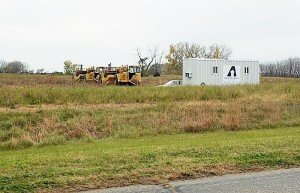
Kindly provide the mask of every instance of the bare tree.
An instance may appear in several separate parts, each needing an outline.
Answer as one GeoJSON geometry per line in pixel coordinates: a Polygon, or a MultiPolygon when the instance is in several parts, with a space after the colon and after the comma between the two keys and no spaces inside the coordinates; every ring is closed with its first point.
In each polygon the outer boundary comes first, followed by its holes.
{"type": "Polygon", "coordinates": [[[149,68],[154,64],[161,63],[163,57],[163,53],[159,51],[158,47],[153,48],[155,49],[150,49],[147,56],[143,55],[140,49],[137,49],[138,63],[141,68],[142,77],[143,76],[148,75],[149,68]]]}
{"type": "Polygon", "coordinates": [[[182,72],[182,67],[184,59],[191,58],[206,58],[227,59],[231,56],[232,52],[230,48],[225,45],[221,45],[215,44],[209,46],[208,49],[204,46],[196,43],[183,43],[181,42],[174,45],[173,44],[169,46],[169,52],[166,57],[167,61],[164,71],[169,74],[181,74],[182,72]]]}
{"type": "Polygon", "coordinates": [[[300,77],[300,58],[296,57],[292,58],[290,58],[286,60],[283,61],[271,62],[265,64],[261,64],[260,67],[260,69],[262,76],[284,77],[300,77]]]}
{"type": "Polygon", "coordinates": [[[43,74],[45,71],[46,70],[42,68],[35,71],[37,72],[35,73],[39,74],[43,74]]]}
{"type": "Polygon", "coordinates": [[[227,45],[212,44],[214,45],[210,45],[207,51],[206,50],[205,58],[216,59],[228,59],[232,54],[232,49],[226,46],[227,45]]]}
{"type": "Polygon", "coordinates": [[[164,60],[163,62],[164,56],[162,52],[155,58],[155,59],[153,63],[149,68],[147,73],[150,74],[151,74],[155,76],[160,76],[162,74],[162,70],[164,65],[164,60]]]}
{"type": "Polygon", "coordinates": [[[205,46],[201,46],[200,44],[192,43],[192,44],[185,42],[187,43],[179,43],[176,45],[178,52],[179,56],[177,57],[180,58],[180,63],[182,63],[185,58],[200,58],[205,56],[205,46]]]}
{"type": "Polygon", "coordinates": [[[205,48],[206,47],[199,44],[193,43],[183,43],[181,42],[174,45],[173,44],[169,46],[169,52],[166,56],[167,62],[164,69],[165,73],[174,74],[180,74],[182,70],[183,60],[187,58],[200,58],[205,57],[206,52],[205,48]]]}
{"type": "Polygon", "coordinates": [[[6,63],[4,60],[0,60],[0,73],[3,73],[3,68],[5,67],[6,63]]]}

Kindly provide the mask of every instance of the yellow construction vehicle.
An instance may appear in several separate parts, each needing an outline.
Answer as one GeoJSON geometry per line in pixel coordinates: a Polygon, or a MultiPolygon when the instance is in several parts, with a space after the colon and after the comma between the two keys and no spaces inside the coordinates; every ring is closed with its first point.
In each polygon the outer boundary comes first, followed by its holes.
{"type": "Polygon", "coordinates": [[[115,84],[118,85],[139,85],[141,82],[141,70],[140,66],[136,65],[133,65],[129,66],[123,66],[118,68],[117,73],[115,76],[115,84]]]}
{"type": "Polygon", "coordinates": [[[86,77],[87,71],[83,69],[82,65],[80,65],[80,68],[77,68],[74,73],[73,78],[73,79],[77,81],[78,82],[87,80],[86,79],[86,77]]]}
{"type": "Polygon", "coordinates": [[[76,69],[73,77],[76,81],[80,82],[81,81],[92,81],[99,82],[98,75],[99,75],[99,71],[98,73],[94,68],[95,67],[92,67],[88,69],[83,69],[81,64],[80,68],[76,69]]]}
{"type": "Polygon", "coordinates": [[[91,69],[90,67],[87,71],[86,77],[86,81],[94,81],[98,83],[99,81],[98,76],[99,72],[97,72],[94,68],[93,66],[91,69]]]}
{"type": "Polygon", "coordinates": [[[75,72],[74,75],[74,79],[79,82],[82,81],[94,81],[101,84],[105,84],[126,85],[139,85],[141,82],[141,70],[140,66],[136,65],[125,66],[117,67],[111,67],[111,64],[109,64],[108,67],[97,67],[96,69],[93,67],[86,70],[82,68],[82,64],[75,72]]]}
{"type": "Polygon", "coordinates": [[[99,73],[98,77],[99,83],[104,84],[114,84],[115,82],[115,76],[117,73],[117,68],[111,67],[98,67],[96,71],[99,73]]]}

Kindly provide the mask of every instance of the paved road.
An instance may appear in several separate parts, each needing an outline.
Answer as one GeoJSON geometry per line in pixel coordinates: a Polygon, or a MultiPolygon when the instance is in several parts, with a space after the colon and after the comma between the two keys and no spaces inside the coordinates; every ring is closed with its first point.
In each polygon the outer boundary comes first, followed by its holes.
{"type": "Polygon", "coordinates": [[[204,178],[195,180],[177,181],[170,183],[171,188],[167,188],[162,186],[154,186],[150,185],[146,186],[138,185],[140,186],[132,186],[120,188],[114,188],[102,190],[89,191],[85,193],[141,193],[139,192],[147,193],[213,193],[271,193],[300,193],[300,168],[295,169],[281,170],[265,172],[244,174],[232,175],[217,177],[204,178]]]}

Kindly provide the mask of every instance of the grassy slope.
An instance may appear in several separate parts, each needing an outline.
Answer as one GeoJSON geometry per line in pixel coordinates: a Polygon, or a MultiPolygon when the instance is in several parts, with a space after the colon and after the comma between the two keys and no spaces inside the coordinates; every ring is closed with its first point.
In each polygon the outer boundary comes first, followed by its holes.
{"type": "Polygon", "coordinates": [[[163,183],[173,179],[189,178],[261,169],[299,166],[300,102],[300,79],[263,78],[260,85],[252,86],[156,88],[151,86],[163,83],[170,79],[179,79],[171,76],[158,78],[146,77],[142,87],[100,87],[95,84],[74,83],[68,76],[0,75],[0,191],[13,191],[17,192],[37,190],[54,191],[61,189],[67,191],[142,183],[163,183]],[[207,131],[217,131],[214,133],[202,133],[207,131]],[[227,130],[233,130],[236,132],[223,132],[227,130]],[[250,129],[252,131],[237,131],[250,129]]]}
{"type": "Polygon", "coordinates": [[[98,139],[108,137],[128,137],[151,136],[163,134],[225,130],[240,130],[253,129],[300,126],[300,84],[295,79],[287,79],[287,81],[281,80],[275,83],[265,82],[260,85],[253,85],[222,87],[180,87],[166,88],[144,87],[107,87],[101,88],[76,86],[78,87],[9,87],[0,92],[0,139],[0,149],[11,149],[23,147],[61,144],[72,140],[88,138],[98,139]]]}
{"type": "Polygon", "coordinates": [[[300,125],[300,111],[299,104],[295,103],[291,103],[271,101],[254,100],[252,101],[236,101],[233,103],[218,101],[204,101],[172,103],[152,104],[107,105],[104,109],[100,106],[94,106],[81,108],[71,107],[67,108],[54,106],[49,109],[37,108],[13,109],[6,112],[0,112],[0,149],[11,149],[22,148],[33,146],[41,146],[67,143],[65,142],[80,139],[96,139],[109,137],[128,138],[134,138],[144,136],[154,136],[164,134],[187,133],[193,133],[209,131],[232,130],[241,130],[298,126],[300,125]]]}
{"type": "Polygon", "coordinates": [[[59,144],[78,139],[96,139],[108,137],[128,137],[151,136],[163,134],[225,130],[239,130],[296,126],[300,126],[300,79],[264,78],[260,85],[197,87],[186,87],[158,88],[144,85],[155,85],[174,77],[169,76],[157,78],[147,77],[143,87],[116,87],[112,86],[104,87],[94,84],[77,84],[71,81],[68,76],[0,75],[1,84],[0,89],[0,149],[12,149],[24,147],[59,144]]]}
{"type": "Polygon", "coordinates": [[[36,190],[43,191],[56,191],[60,190],[69,191],[118,186],[140,183],[165,183],[169,180],[182,179],[247,171],[252,170],[298,167],[300,166],[300,127],[290,128],[229,132],[218,132],[202,134],[182,134],[164,135],[153,137],[146,137],[135,139],[107,139],[88,143],[84,142],[74,142],[63,145],[39,148],[30,148],[22,150],[0,152],[0,191],[12,191],[23,192],[36,190]]]}

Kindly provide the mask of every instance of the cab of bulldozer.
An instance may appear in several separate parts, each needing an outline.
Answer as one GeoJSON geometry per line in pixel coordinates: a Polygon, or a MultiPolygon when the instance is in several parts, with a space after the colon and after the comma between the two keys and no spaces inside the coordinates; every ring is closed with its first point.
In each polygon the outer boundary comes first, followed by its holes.
{"type": "Polygon", "coordinates": [[[134,81],[138,83],[142,82],[141,81],[141,70],[140,66],[129,66],[128,68],[129,76],[129,80],[135,79],[134,81]]]}
{"type": "Polygon", "coordinates": [[[105,67],[97,67],[96,70],[96,72],[101,73],[105,70],[105,67]]]}
{"type": "Polygon", "coordinates": [[[140,66],[129,66],[128,69],[129,73],[133,74],[140,73],[141,73],[141,69],[140,66]]]}

